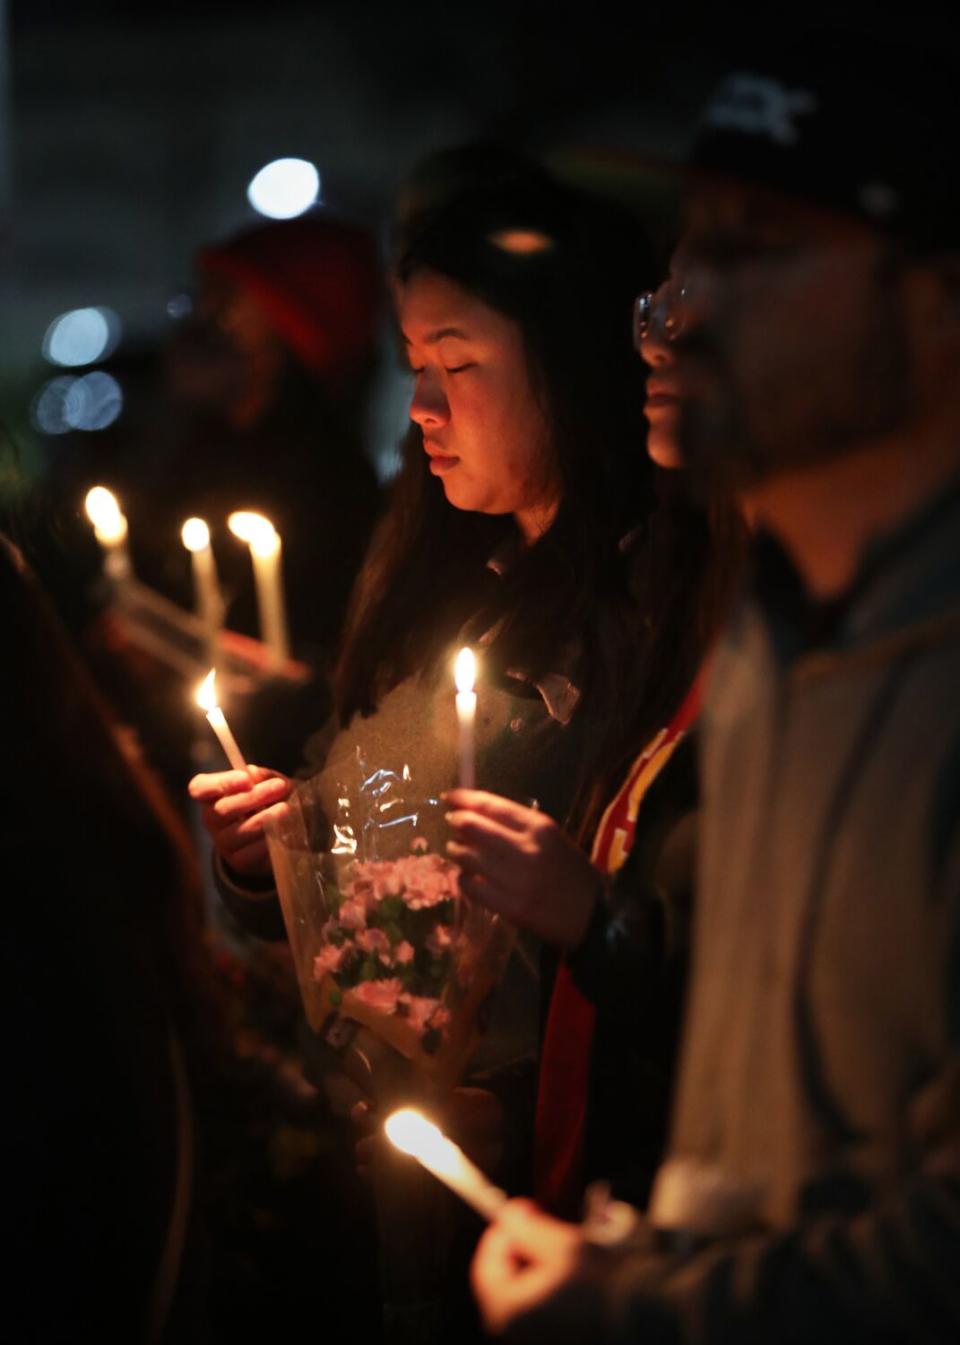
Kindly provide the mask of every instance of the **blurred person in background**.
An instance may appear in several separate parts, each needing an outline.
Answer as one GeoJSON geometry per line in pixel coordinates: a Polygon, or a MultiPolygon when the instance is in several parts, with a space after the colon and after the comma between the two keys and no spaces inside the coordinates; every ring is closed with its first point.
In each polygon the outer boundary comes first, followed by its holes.
{"type": "Polygon", "coordinates": [[[670,1148],[635,1238],[612,1253],[588,1247],[581,1231],[520,1202],[508,1207],[482,1241],[472,1274],[488,1328],[518,1340],[936,1342],[956,1337],[960,1310],[952,1269],[960,1249],[957,969],[960,832],[960,556],[957,549],[960,454],[958,255],[960,219],[949,166],[957,81],[912,53],[859,42],[854,52],[824,42],[780,65],[730,77],[708,107],[695,161],[708,175],[695,185],[677,261],[688,282],[672,357],[681,455],[695,482],[743,500],[757,522],[752,589],[724,638],[711,676],[701,765],[704,797],[691,985],[670,1148]]]}
{"type": "MultiPolygon", "coordinates": [[[[283,538],[290,627],[295,645],[305,656],[334,653],[349,595],[379,508],[378,487],[362,439],[368,389],[375,358],[381,303],[381,280],[375,242],[363,229],[316,212],[292,220],[264,223],[201,251],[197,259],[198,289],[191,313],[181,321],[165,356],[166,387],[178,439],[152,475],[148,463],[140,483],[175,539],[182,517],[195,513],[209,520],[227,591],[229,625],[256,634],[256,620],[248,558],[226,530],[227,512],[250,508],[269,517],[283,538]]],[[[155,534],[157,565],[170,554],[155,534]]]]}

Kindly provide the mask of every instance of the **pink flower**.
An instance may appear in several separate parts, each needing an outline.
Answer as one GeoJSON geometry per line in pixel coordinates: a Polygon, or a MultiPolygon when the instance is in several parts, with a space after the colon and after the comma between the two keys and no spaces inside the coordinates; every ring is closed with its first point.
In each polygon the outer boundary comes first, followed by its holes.
{"type": "Polygon", "coordinates": [[[349,992],[359,1001],[376,1010],[385,1014],[391,1014],[395,1012],[402,987],[398,978],[361,982],[349,992]]]}
{"type": "MultiPolygon", "coordinates": [[[[383,872],[374,879],[374,898],[379,901],[388,896],[400,895],[403,886],[401,876],[394,871],[383,872]]],[[[385,864],[381,867],[385,870],[389,870],[390,866],[385,864]]]]}
{"type": "Polygon", "coordinates": [[[390,951],[389,939],[382,929],[364,929],[357,934],[356,941],[357,945],[366,952],[379,955],[387,955],[390,951]]]}
{"type": "Polygon", "coordinates": [[[405,902],[411,909],[427,908],[455,896],[458,890],[458,867],[444,857],[435,853],[423,853],[419,852],[388,861],[356,861],[353,866],[352,877],[345,890],[349,899],[365,902],[368,906],[389,896],[402,895],[405,902]]]}
{"type": "Polygon", "coordinates": [[[358,878],[347,885],[347,892],[354,900],[361,901],[367,904],[374,898],[374,885],[369,879],[358,878]]]}
{"type": "Polygon", "coordinates": [[[439,923],[426,939],[426,948],[437,957],[450,949],[453,944],[453,932],[451,926],[439,923]]]}
{"type": "Polygon", "coordinates": [[[397,870],[397,865],[402,861],[357,861],[354,866],[354,878],[352,886],[357,893],[363,895],[369,901],[379,902],[386,896],[397,895],[401,892],[403,884],[401,876],[397,870]]]}
{"type": "Polygon", "coordinates": [[[394,959],[396,963],[403,965],[409,964],[413,960],[414,954],[414,948],[408,941],[404,940],[398,944],[394,950],[394,959]]]}
{"type": "Polygon", "coordinates": [[[441,1027],[449,1021],[450,1013],[441,1003],[439,999],[428,997],[421,997],[404,994],[401,998],[401,1003],[405,1006],[407,1019],[415,1031],[422,1033],[429,1027],[441,1027]]]}
{"type": "Polygon", "coordinates": [[[343,958],[345,950],[343,947],[337,947],[327,944],[315,958],[313,966],[313,975],[316,980],[320,980],[325,974],[337,971],[343,958]]]}
{"type": "Polygon", "coordinates": [[[359,930],[366,927],[366,911],[363,902],[353,899],[346,899],[339,908],[338,918],[340,925],[346,930],[359,930]]]}

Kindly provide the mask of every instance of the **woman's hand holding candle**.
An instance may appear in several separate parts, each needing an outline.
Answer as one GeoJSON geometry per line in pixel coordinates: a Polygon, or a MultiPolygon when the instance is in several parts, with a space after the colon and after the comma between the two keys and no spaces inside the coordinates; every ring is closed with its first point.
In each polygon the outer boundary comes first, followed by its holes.
{"type": "Polygon", "coordinates": [[[267,768],[250,765],[245,772],[236,770],[195,775],[188,785],[190,797],[201,806],[201,819],[219,857],[231,870],[244,877],[255,878],[269,877],[271,868],[263,826],[268,818],[281,816],[293,786],[289,779],[267,768]]]}
{"type": "Polygon", "coordinates": [[[585,934],[601,889],[601,877],[587,857],[551,818],[542,813],[484,791],[456,789],[444,796],[451,811],[446,814],[453,838],[447,845],[448,854],[461,866],[460,886],[464,894],[551,943],[564,948],[576,948],[585,934]]]}

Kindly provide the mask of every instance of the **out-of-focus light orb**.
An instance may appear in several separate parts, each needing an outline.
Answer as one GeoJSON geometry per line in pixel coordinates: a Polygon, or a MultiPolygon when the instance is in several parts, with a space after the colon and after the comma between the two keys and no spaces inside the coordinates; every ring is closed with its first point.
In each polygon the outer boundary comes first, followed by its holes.
{"type": "Polygon", "coordinates": [[[67,413],[67,405],[71,398],[72,390],[78,380],[72,376],[59,376],[45,383],[34,398],[31,409],[31,420],[34,427],[41,432],[48,435],[58,435],[68,433],[73,427],[67,413]]]}
{"type": "Polygon", "coordinates": [[[517,255],[531,255],[547,251],[555,245],[552,238],[538,230],[516,228],[503,230],[490,235],[490,241],[500,249],[517,255]]]}
{"type": "Polygon", "coordinates": [[[97,529],[110,531],[117,528],[123,516],[117,498],[108,488],[101,486],[94,486],[87,492],[84,506],[88,517],[97,529]]]}
{"type": "Polygon", "coordinates": [[[168,316],[175,321],[180,321],[189,316],[193,310],[193,301],[191,295],[183,292],[170,297],[166,304],[166,311],[168,316]]]}
{"type": "Polygon", "coordinates": [[[120,320],[114,312],[104,307],[88,307],[68,311],[55,319],[48,328],[42,343],[43,354],[49,362],[66,367],[77,367],[94,363],[110,354],[116,345],[120,335],[120,320]]]}
{"type": "Polygon", "coordinates": [[[210,535],[208,526],[204,520],[196,517],[186,519],[181,530],[181,536],[183,544],[188,551],[193,552],[204,550],[210,545],[210,535]]]}
{"type": "Polygon", "coordinates": [[[252,179],[247,190],[248,201],[260,214],[273,219],[290,219],[302,214],[319,200],[321,187],[320,176],[316,167],[308,161],[297,158],[283,158],[267,163],[252,179]]]}
{"type": "Polygon", "coordinates": [[[93,371],[74,380],[65,407],[64,414],[70,428],[83,431],[95,431],[104,429],[116,421],[120,414],[123,404],[123,395],[119,384],[113,376],[103,371],[93,371]]]}
{"type": "Polygon", "coordinates": [[[119,417],[123,404],[123,393],[114,376],[98,370],[82,376],[62,375],[47,381],[41,388],[34,399],[31,410],[31,419],[35,428],[48,435],[60,435],[76,430],[87,432],[105,429],[119,417]]]}

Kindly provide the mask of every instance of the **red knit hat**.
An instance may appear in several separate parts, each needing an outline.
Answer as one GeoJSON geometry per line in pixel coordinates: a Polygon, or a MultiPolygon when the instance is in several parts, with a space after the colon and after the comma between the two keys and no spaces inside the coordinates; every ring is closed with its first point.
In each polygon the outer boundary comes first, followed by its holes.
{"type": "Polygon", "coordinates": [[[373,349],[382,289],[377,248],[373,237],[361,227],[334,220],[315,212],[287,221],[272,221],[243,232],[222,243],[203,249],[196,258],[199,269],[224,276],[254,294],[280,337],[304,365],[324,379],[346,378],[360,370],[373,349]]]}

